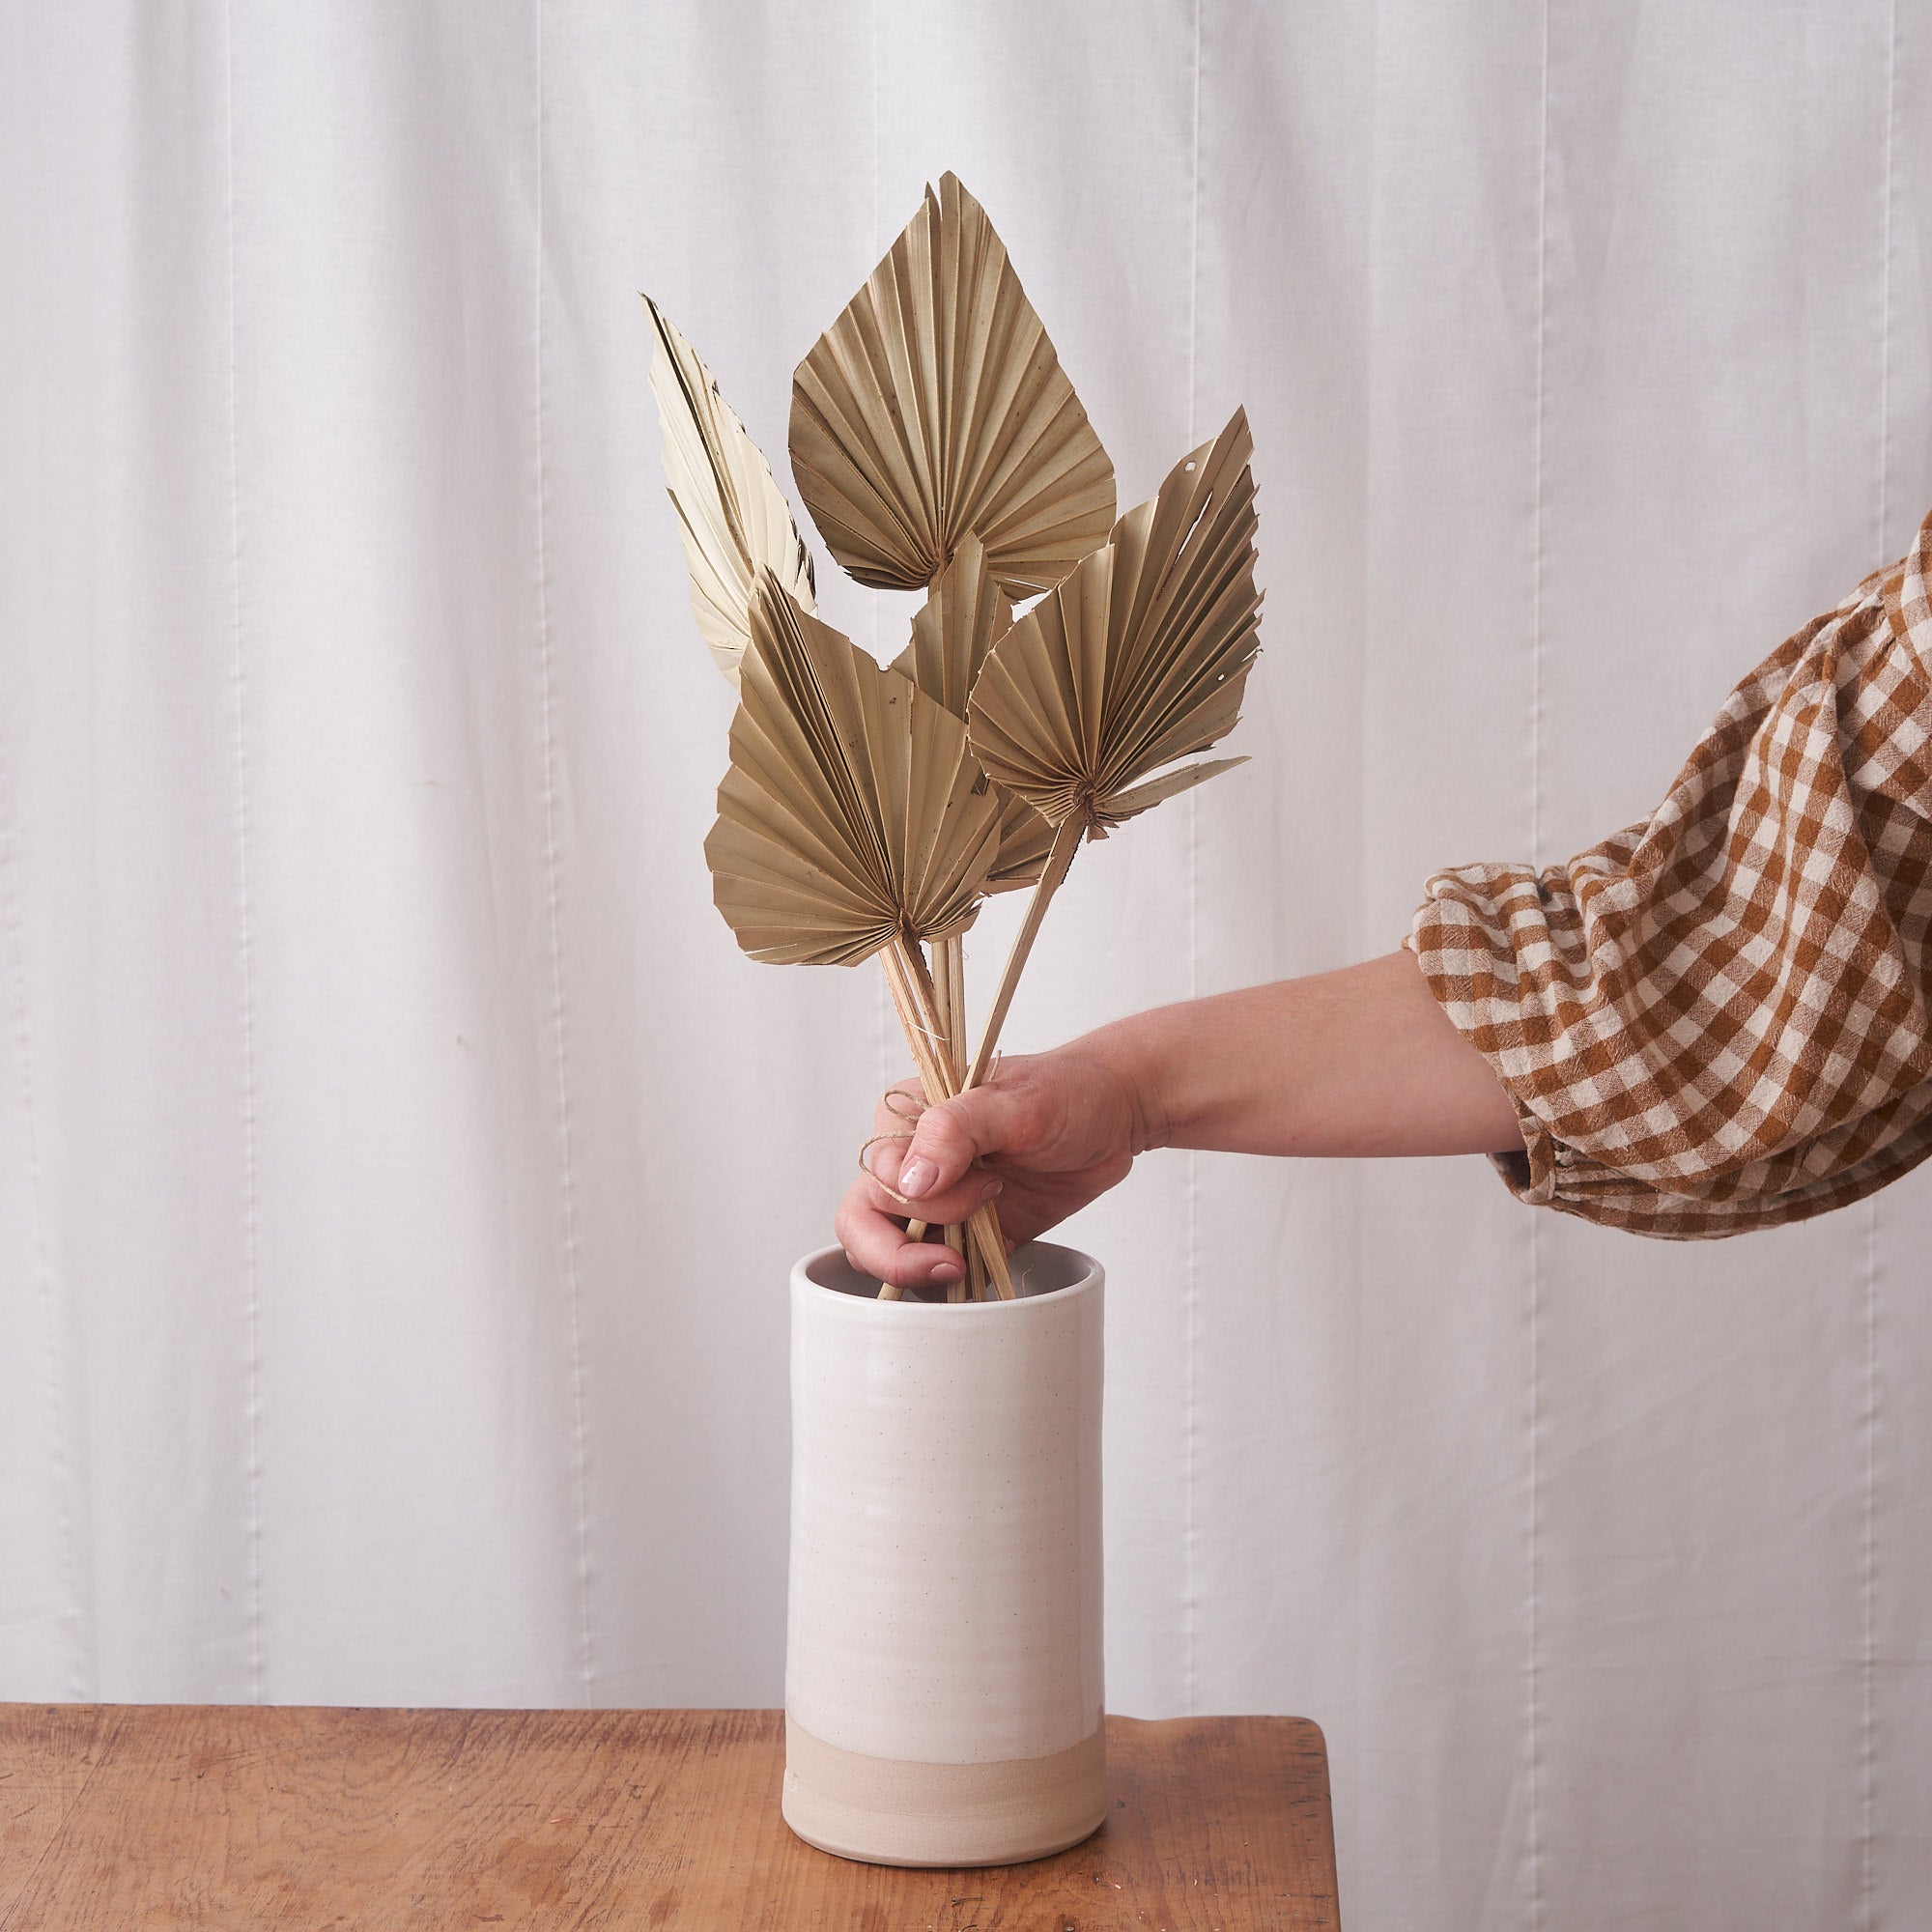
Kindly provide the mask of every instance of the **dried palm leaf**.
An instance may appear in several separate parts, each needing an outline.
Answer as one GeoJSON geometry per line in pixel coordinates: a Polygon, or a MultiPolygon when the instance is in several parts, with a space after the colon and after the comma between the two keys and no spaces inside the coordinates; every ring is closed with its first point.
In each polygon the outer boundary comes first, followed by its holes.
{"type": "Polygon", "coordinates": [[[810,353],[795,376],[789,442],[797,485],[835,557],[860,582],[912,589],[931,582],[970,530],[984,543],[993,576],[1009,596],[1047,588],[1105,537],[1116,509],[1112,467],[983,210],[949,172],[854,299],[810,353]]]}
{"type": "MultiPolygon", "coordinates": [[[[983,546],[971,532],[962,537],[952,559],[934,580],[926,601],[913,620],[912,640],[893,665],[928,695],[964,720],[971,693],[990,648],[1012,624],[1011,607],[989,570],[983,546]]],[[[1013,793],[1003,793],[999,853],[986,889],[996,893],[1035,884],[1050,848],[1054,829],[1031,805],[1013,793]]]]}
{"type": "Polygon", "coordinates": [[[750,637],[749,605],[758,569],[767,566],[782,588],[809,613],[815,608],[811,561],[767,462],[722,396],[706,365],[652,300],[644,298],[656,339],[649,381],[659,405],[663,435],[663,461],[684,538],[693,609],[702,637],[724,673],[735,684],[750,637]]]}
{"type": "Polygon", "coordinates": [[[974,748],[994,781],[1024,797],[1057,827],[1072,819],[1102,830],[1199,781],[1206,768],[1142,784],[1151,774],[1217,742],[1236,723],[1245,677],[1257,648],[1252,442],[1243,412],[1237,412],[1220,437],[1175,467],[1154,498],[1123,516],[1110,538],[997,642],[975,686],[969,716],[974,748]]]}
{"type": "Polygon", "coordinates": [[[1001,791],[1002,809],[998,855],[985,886],[990,895],[1037,885],[1051,851],[1055,828],[1026,801],[1011,793],[1001,791]]]}
{"type": "MultiPolygon", "coordinates": [[[[747,952],[773,963],[853,963],[879,953],[930,1102],[958,1090],[959,1074],[942,1049],[942,1024],[919,940],[952,935],[971,919],[997,850],[999,805],[970,757],[963,721],[798,606],[764,569],[755,581],[751,605],[752,642],[741,664],[740,701],[731,731],[731,762],[719,792],[719,816],[706,842],[716,903],[747,952]]],[[[1004,1297],[1013,1293],[997,1215],[988,1204],[967,1223],[973,1250],[1004,1297]]]]}
{"type": "Polygon", "coordinates": [[[988,567],[984,547],[974,533],[964,533],[952,559],[933,581],[926,600],[913,619],[911,640],[893,667],[915,680],[927,695],[964,720],[974,683],[993,643],[1012,625],[1011,606],[988,567]]]}
{"type": "Polygon", "coordinates": [[[1083,835],[1097,834],[1240,761],[1216,759],[1167,771],[1176,761],[1214,744],[1233,727],[1257,644],[1252,443],[1244,412],[1237,411],[1220,437],[1176,466],[1152,499],[1122,518],[1106,546],[1090,555],[994,645],[974,687],[968,717],[973,748],[990,778],[1034,805],[1056,828],[1055,839],[997,992],[967,1084],[981,1078],[1040,918],[1063,879],[1083,835]]]}
{"type": "Polygon", "coordinates": [[[765,570],[757,579],[750,609],[753,642],[741,665],[740,702],[730,733],[731,764],[719,790],[719,816],[705,844],[717,904],[746,952],[766,962],[856,964],[902,935],[923,940],[969,923],[997,852],[999,806],[972,760],[962,721],[798,606],[765,570]]]}

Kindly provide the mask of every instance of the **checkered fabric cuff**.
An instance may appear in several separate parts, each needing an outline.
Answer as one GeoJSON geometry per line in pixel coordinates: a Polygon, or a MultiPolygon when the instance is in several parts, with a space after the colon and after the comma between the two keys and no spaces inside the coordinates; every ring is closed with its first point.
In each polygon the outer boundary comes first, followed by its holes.
{"type": "Polygon", "coordinates": [[[1519,1108],[1525,1151],[1495,1157],[1503,1179],[1520,1198],[1629,1231],[1667,1238],[1709,1238],[1809,1217],[1866,1196],[1932,1153],[1932,517],[1910,556],[1789,639],[1735,690],[1653,815],[1555,868],[1478,864],[1435,874],[1407,938],[1441,1007],[1495,1069],[1519,1108]]]}

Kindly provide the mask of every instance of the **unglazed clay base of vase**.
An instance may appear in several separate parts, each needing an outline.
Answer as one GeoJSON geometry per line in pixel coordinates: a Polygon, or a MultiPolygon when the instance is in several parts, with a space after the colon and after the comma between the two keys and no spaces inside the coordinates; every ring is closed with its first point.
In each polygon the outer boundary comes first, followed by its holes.
{"type": "Polygon", "coordinates": [[[789,1748],[783,1812],[798,1834],[824,1849],[875,1862],[924,1865],[1005,1863],[1043,1856],[1085,1837],[1104,1812],[1100,1459],[1103,1273],[1089,1257],[1043,1242],[1017,1251],[1010,1261],[1019,1299],[980,1303],[882,1301],[834,1248],[799,1264],[792,1278],[792,1492],[786,1689],[789,1748]]]}
{"type": "Polygon", "coordinates": [[[782,1813],[790,1829],[807,1843],[846,1859],[897,1865],[953,1867],[1020,1862],[1052,1855],[1079,1842],[1097,1829],[1105,1814],[1104,1727],[1084,1743],[1047,1757],[963,1764],[918,1763],[861,1755],[827,1745],[787,1719],[782,1813]]]}

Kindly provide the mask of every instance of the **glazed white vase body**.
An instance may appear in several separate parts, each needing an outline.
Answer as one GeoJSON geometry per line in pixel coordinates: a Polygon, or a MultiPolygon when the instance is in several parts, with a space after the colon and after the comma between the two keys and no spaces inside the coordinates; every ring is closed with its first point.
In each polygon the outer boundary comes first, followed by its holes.
{"type": "Polygon", "coordinates": [[[1098,1264],[1066,1248],[1036,1243],[1012,1258],[1021,1299],[989,1303],[883,1302],[834,1248],[801,1262],[792,1273],[792,1470],[783,1816],[802,1838],[841,1856],[914,1866],[1011,1862],[1058,1851],[1092,1833],[1104,1813],[1100,1452],[1103,1275],[1098,1264]]]}

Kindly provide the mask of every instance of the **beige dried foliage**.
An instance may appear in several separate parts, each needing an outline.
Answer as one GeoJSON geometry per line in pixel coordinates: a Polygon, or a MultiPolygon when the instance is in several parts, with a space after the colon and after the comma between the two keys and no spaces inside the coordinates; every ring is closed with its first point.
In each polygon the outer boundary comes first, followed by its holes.
{"type": "Polygon", "coordinates": [[[692,604],[701,636],[720,668],[735,685],[750,635],[749,606],[758,570],[765,567],[808,613],[815,609],[812,564],[768,463],[724,400],[708,368],[650,298],[644,298],[655,339],[649,382],[658,402],[663,435],[663,461],[686,550],[692,604]]]}
{"type": "MultiPolygon", "coordinates": [[[[1011,607],[988,569],[984,548],[971,533],[962,538],[953,558],[934,581],[924,604],[913,621],[911,641],[893,666],[964,721],[974,684],[993,644],[1012,624],[1011,607]]],[[[1000,852],[987,881],[987,891],[998,893],[1036,883],[1051,845],[1053,828],[1031,805],[1011,792],[1001,793],[1000,852]]]]}
{"type": "Polygon", "coordinates": [[[1009,596],[1032,594],[1049,586],[1104,538],[1116,513],[1113,469],[982,208],[949,172],[859,293],[798,368],[788,440],[798,487],[833,556],[862,583],[911,589],[930,583],[972,531],[986,548],[993,575],[1009,596]]]}
{"type": "Polygon", "coordinates": [[[1212,760],[1171,771],[1163,769],[1217,742],[1236,723],[1245,678],[1259,644],[1252,443],[1244,413],[1238,411],[1219,438],[1178,464],[1154,497],[1122,517],[1106,545],[1089,556],[995,644],[974,688],[968,720],[974,751],[994,781],[1024,798],[1057,827],[1076,820],[1096,834],[1243,760],[1212,760]]]}
{"type": "MultiPolygon", "coordinates": [[[[1244,760],[1195,758],[1233,728],[1257,645],[1254,484],[1245,414],[1173,469],[1154,497],[1116,522],[1113,469],[983,211],[950,173],[795,374],[789,441],[798,488],[839,564],[868,585],[928,589],[906,649],[889,669],[814,616],[811,563],[772,472],[688,343],[650,303],[666,469],[685,541],[698,628],[740,696],[707,852],[717,904],[746,952],[771,963],[854,964],[877,953],[929,1103],[985,1079],[1025,964],[1081,842],[1244,760]],[[985,893],[1032,886],[969,1064],[962,935],[985,893]],[[1043,592],[1038,605],[1015,622],[1010,600],[1043,592]]],[[[1015,1293],[991,1204],[948,1238],[969,1261],[957,1296],[1015,1293]]]]}
{"type": "Polygon", "coordinates": [[[998,850],[1000,806],[970,755],[964,723],[898,672],[883,668],[847,639],[810,614],[763,571],[751,602],[752,644],[741,664],[740,702],[730,732],[731,764],[719,789],[719,815],[704,848],[714,876],[714,900],[748,953],[773,963],[858,964],[901,935],[922,940],[957,930],[970,922],[998,850]]]}
{"type": "Polygon", "coordinates": [[[1002,802],[998,854],[985,888],[990,895],[1036,885],[1040,876],[1053,841],[1054,827],[1033,806],[1017,795],[996,787],[1002,802]]]}
{"type": "Polygon", "coordinates": [[[913,619],[911,640],[893,667],[915,679],[925,693],[963,719],[975,681],[992,645],[1012,624],[1012,608],[988,567],[985,550],[971,532],[962,537],[952,559],[933,581],[926,600],[913,619]]]}

